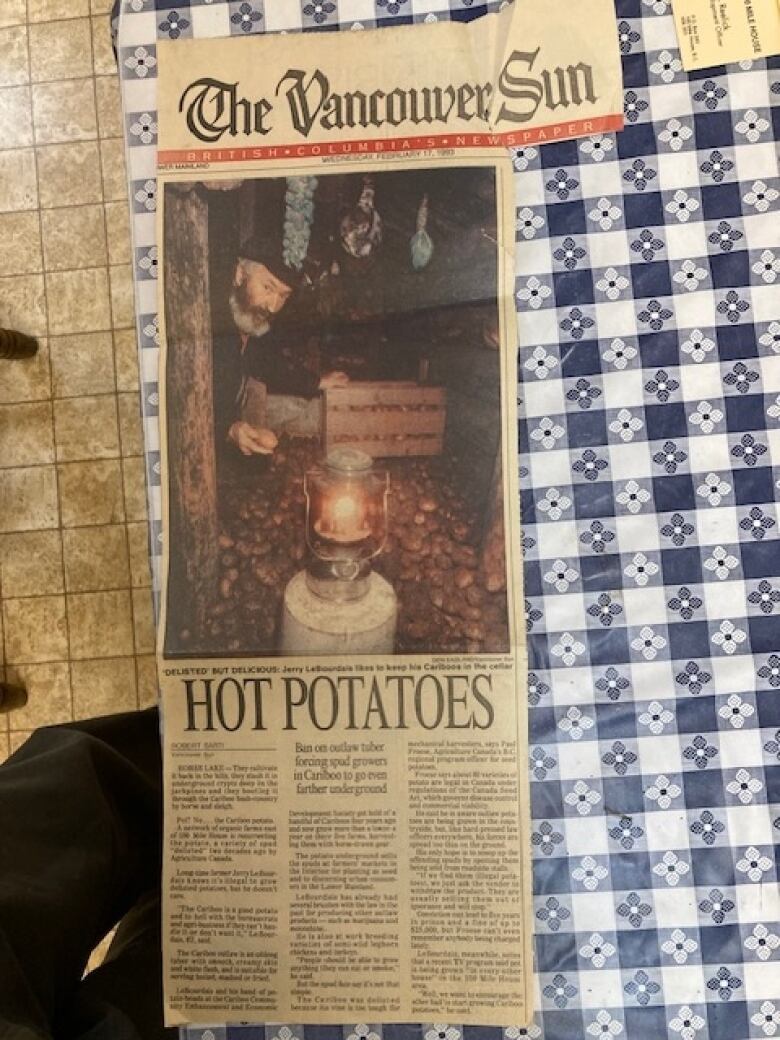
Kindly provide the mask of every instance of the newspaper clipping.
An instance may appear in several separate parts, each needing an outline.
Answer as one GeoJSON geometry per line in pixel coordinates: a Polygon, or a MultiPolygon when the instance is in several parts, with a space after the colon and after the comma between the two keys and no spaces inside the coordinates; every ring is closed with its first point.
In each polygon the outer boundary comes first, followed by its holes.
{"type": "Polygon", "coordinates": [[[619,127],[622,97],[611,0],[580,0],[577,25],[537,0],[468,23],[446,23],[350,33],[159,43],[159,241],[161,245],[161,424],[165,518],[165,578],[158,644],[165,764],[164,956],[167,1024],[281,1021],[301,1023],[452,1021],[468,1024],[524,1024],[531,1016],[532,957],[525,695],[526,676],[517,455],[517,329],[513,303],[515,202],[509,148],[619,127]]]}

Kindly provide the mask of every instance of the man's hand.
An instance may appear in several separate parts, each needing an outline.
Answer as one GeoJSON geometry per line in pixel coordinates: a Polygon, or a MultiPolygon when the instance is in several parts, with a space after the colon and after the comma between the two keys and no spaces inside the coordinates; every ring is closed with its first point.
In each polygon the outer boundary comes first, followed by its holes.
{"type": "Polygon", "coordinates": [[[319,385],[320,390],[330,389],[344,387],[349,384],[349,376],[342,371],[332,371],[323,375],[320,380],[319,385]]]}
{"type": "Polygon", "coordinates": [[[239,450],[243,455],[248,456],[260,454],[265,455],[272,454],[278,443],[277,437],[271,430],[254,426],[244,421],[236,421],[231,426],[228,433],[228,438],[239,450]]]}

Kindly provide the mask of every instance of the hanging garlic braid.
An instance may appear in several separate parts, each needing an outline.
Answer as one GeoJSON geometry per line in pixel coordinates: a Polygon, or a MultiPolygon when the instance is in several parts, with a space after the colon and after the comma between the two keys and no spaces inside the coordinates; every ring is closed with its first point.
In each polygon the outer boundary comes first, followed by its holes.
{"type": "Polygon", "coordinates": [[[312,176],[299,176],[286,178],[285,207],[282,250],[284,263],[293,270],[300,271],[307,255],[314,214],[314,195],[317,185],[317,178],[312,176]]]}

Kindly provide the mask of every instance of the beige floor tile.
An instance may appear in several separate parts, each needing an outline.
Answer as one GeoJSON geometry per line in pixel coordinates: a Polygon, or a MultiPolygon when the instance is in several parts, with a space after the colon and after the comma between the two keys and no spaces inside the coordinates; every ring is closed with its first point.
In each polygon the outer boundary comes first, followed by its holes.
{"type": "Polygon", "coordinates": [[[125,498],[125,508],[128,521],[145,521],[147,517],[147,507],[145,469],[145,460],[143,456],[135,456],[123,459],[123,467],[125,498]]]}
{"type": "Polygon", "coordinates": [[[0,278],[0,327],[15,329],[34,336],[44,335],[46,331],[46,306],[43,276],[38,274],[0,278]]]}
{"type": "Polygon", "coordinates": [[[25,0],[0,0],[0,27],[24,24],[26,20],[26,4],[25,0]]]}
{"type": "Polygon", "coordinates": [[[117,389],[121,391],[137,391],[139,387],[139,365],[136,332],[134,328],[114,330],[114,352],[116,372],[117,389]]]}
{"type": "Polygon", "coordinates": [[[127,456],[140,455],[144,450],[143,433],[140,409],[140,395],[136,393],[120,393],[117,398],[118,404],[120,436],[122,455],[127,456]]]}
{"type": "Polygon", "coordinates": [[[129,209],[127,201],[123,200],[106,204],[105,209],[106,227],[108,242],[109,263],[114,264],[121,264],[130,263],[132,257],[130,231],[129,209]]]}
{"type": "Polygon", "coordinates": [[[136,656],[136,664],[138,691],[138,705],[141,709],[156,706],[159,700],[159,687],[156,656],[152,655],[136,656]]]}
{"type": "Polygon", "coordinates": [[[109,200],[125,200],[125,205],[128,195],[128,191],[124,152],[124,142],[120,136],[99,141],[102,172],[104,199],[109,200]]]}
{"type": "Polygon", "coordinates": [[[3,601],[6,657],[8,664],[23,664],[67,660],[68,646],[65,597],[60,595],[20,599],[7,599],[3,601]]]}
{"type": "Polygon", "coordinates": [[[0,87],[19,85],[29,83],[28,56],[28,31],[26,25],[18,25],[0,30],[0,87]]]}
{"type": "Polygon", "coordinates": [[[63,337],[53,337],[50,344],[53,393],[57,398],[113,393],[115,386],[111,332],[95,332],[63,337]]]}
{"type": "Polygon", "coordinates": [[[91,77],[58,82],[34,84],[32,89],[34,126],[36,142],[41,145],[90,139],[96,136],[97,127],[93,81],[91,77]]]}
{"type": "Polygon", "coordinates": [[[149,530],[148,523],[128,523],[128,538],[130,558],[131,582],[134,588],[151,587],[151,577],[149,557],[149,530]]]}
{"type": "Polygon", "coordinates": [[[3,597],[10,598],[60,593],[64,592],[63,577],[62,539],[59,530],[46,530],[0,535],[0,581],[3,597]]]}
{"type": "Polygon", "coordinates": [[[133,589],[132,595],[133,601],[133,612],[135,639],[135,653],[140,654],[147,654],[154,653],[155,647],[155,633],[151,589],[133,589]]]}
{"type": "Polygon", "coordinates": [[[14,275],[41,272],[42,262],[39,217],[37,211],[22,211],[20,212],[0,214],[0,272],[0,277],[14,275]]]}
{"type": "Polygon", "coordinates": [[[93,14],[102,14],[111,12],[113,4],[113,0],[90,0],[90,9],[93,14]]]}
{"type": "Polygon", "coordinates": [[[123,328],[133,325],[135,316],[131,264],[123,264],[113,265],[109,268],[110,278],[111,311],[114,328],[123,328]]]}
{"type": "Polygon", "coordinates": [[[74,79],[91,75],[90,32],[90,20],[86,18],[73,18],[63,21],[44,22],[31,25],[29,32],[30,62],[31,78],[33,82],[74,79]]]}
{"type": "Polygon", "coordinates": [[[51,411],[51,403],[47,401],[18,404],[0,405],[0,467],[6,468],[36,465],[54,462],[54,454],[51,411]]]}
{"type": "Polygon", "coordinates": [[[31,92],[29,86],[0,88],[0,124],[3,128],[2,140],[0,140],[0,149],[20,148],[31,145],[33,141],[31,92]]]}
{"type": "Polygon", "coordinates": [[[133,653],[132,611],[130,589],[117,591],[84,593],[67,595],[70,644],[70,656],[72,660],[125,656],[133,653]]]}
{"type": "Polygon", "coordinates": [[[5,212],[34,209],[38,202],[34,150],[21,148],[0,151],[0,212],[5,212]]]}
{"type": "Polygon", "coordinates": [[[15,731],[9,734],[8,740],[9,750],[9,755],[20,749],[32,735],[32,731],[15,731]]]}
{"type": "Polygon", "coordinates": [[[91,953],[87,963],[86,974],[88,974],[95,970],[103,964],[110,949],[111,944],[115,935],[116,929],[113,929],[110,933],[103,938],[91,953]]]}
{"type": "Polygon", "coordinates": [[[107,262],[107,256],[103,207],[97,204],[44,210],[41,214],[44,262],[47,271],[97,267],[107,262]]]}
{"type": "Polygon", "coordinates": [[[11,731],[28,731],[45,725],[65,723],[71,720],[71,702],[70,665],[65,661],[45,664],[11,666],[8,670],[8,680],[22,685],[27,689],[28,701],[24,707],[16,710],[8,717],[11,731]]]}
{"type": "Polygon", "coordinates": [[[56,527],[59,519],[56,471],[52,465],[10,470],[0,470],[0,503],[4,504],[0,512],[0,532],[7,532],[44,529],[56,527]]]}
{"type": "Polygon", "coordinates": [[[51,21],[56,19],[73,18],[87,15],[89,11],[88,0],[28,0],[28,18],[29,22],[51,21]]]}
{"type": "Polygon", "coordinates": [[[137,705],[136,678],[134,659],[130,657],[113,659],[74,661],[72,665],[72,677],[74,718],[81,719],[102,716],[135,709],[137,705]]]}
{"type": "Polygon", "coordinates": [[[85,592],[123,588],[127,588],[130,583],[126,529],[124,525],[100,526],[70,529],[63,532],[63,542],[66,586],[68,592],[85,592]]]}
{"type": "Polygon", "coordinates": [[[59,482],[63,527],[87,525],[120,523],[124,520],[122,474],[120,461],[115,459],[67,464],[58,466],[59,482]]]}
{"type": "Polygon", "coordinates": [[[58,462],[88,461],[93,459],[110,458],[118,455],[119,447],[115,399],[112,395],[55,400],[54,404],[56,454],[58,462]]]}
{"type": "Polygon", "coordinates": [[[30,401],[47,399],[50,395],[49,350],[47,339],[38,338],[39,348],[37,354],[32,357],[15,360],[12,365],[7,363],[0,365],[0,403],[30,401]]]}
{"type": "Polygon", "coordinates": [[[95,79],[95,86],[99,137],[121,137],[123,133],[121,106],[117,74],[110,76],[100,76],[95,79]]]}
{"type": "Polygon", "coordinates": [[[96,75],[113,74],[117,72],[117,63],[111,43],[110,15],[106,13],[91,18],[92,28],[93,69],[96,75]]]}
{"type": "Polygon", "coordinates": [[[9,734],[4,730],[0,730],[0,764],[7,760],[10,754],[10,745],[9,734]]]}
{"type": "Polygon", "coordinates": [[[50,335],[66,335],[72,333],[98,331],[111,328],[111,315],[109,301],[107,272],[105,268],[91,268],[82,270],[55,272],[46,275],[46,286],[50,335]]]}
{"type": "Polygon", "coordinates": [[[36,148],[37,153],[41,208],[48,208],[99,202],[102,197],[99,151],[97,141],[87,141],[36,148]]]}

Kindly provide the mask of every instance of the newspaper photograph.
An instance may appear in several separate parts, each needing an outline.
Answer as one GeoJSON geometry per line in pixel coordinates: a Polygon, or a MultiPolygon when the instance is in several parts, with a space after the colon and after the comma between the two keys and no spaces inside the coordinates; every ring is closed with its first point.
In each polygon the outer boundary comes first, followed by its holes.
{"type": "MultiPolygon", "coordinates": [[[[211,440],[216,469],[217,569],[202,610],[191,594],[186,537],[171,539],[165,652],[172,656],[308,656],[332,650],[332,624],[353,610],[360,629],[347,633],[339,651],[384,653],[507,653],[509,640],[502,483],[496,172],[493,166],[424,167],[289,178],[247,178],[237,187],[207,182],[202,193],[209,211],[208,268],[213,363],[211,440]],[[310,223],[291,224],[290,207],[310,223]]],[[[180,297],[168,294],[167,418],[172,439],[187,430],[190,341],[171,334],[181,324],[180,297]]],[[[165,187],[167,270],[183,272],[191,268],[175,226],[182,189],[172,183],[165,187]]],[[[191,522],[185,498],[171,498],[171,531],[180,531],[191,522]]]]}
{"type": "MultiPolygon", "coordinates": [[[[517,447],[517,327],[513,301],[516,204],[509,152],[517,134],[575,136],[618,124],[621,104],[618,59],[532,2],[467,24],[419,25],[379,32],[159,43],[159,204],[161,356],[161,441],[165,552],[158,653],[164,736],[165,830],[163,930],[167,1024],[396,1022],[527,1023],[532,1013],[530,834],[527,777],[526,682],[517,447]]],[[[611,3],[583,0],[594,22],[612,17],[611,3]]]]}

